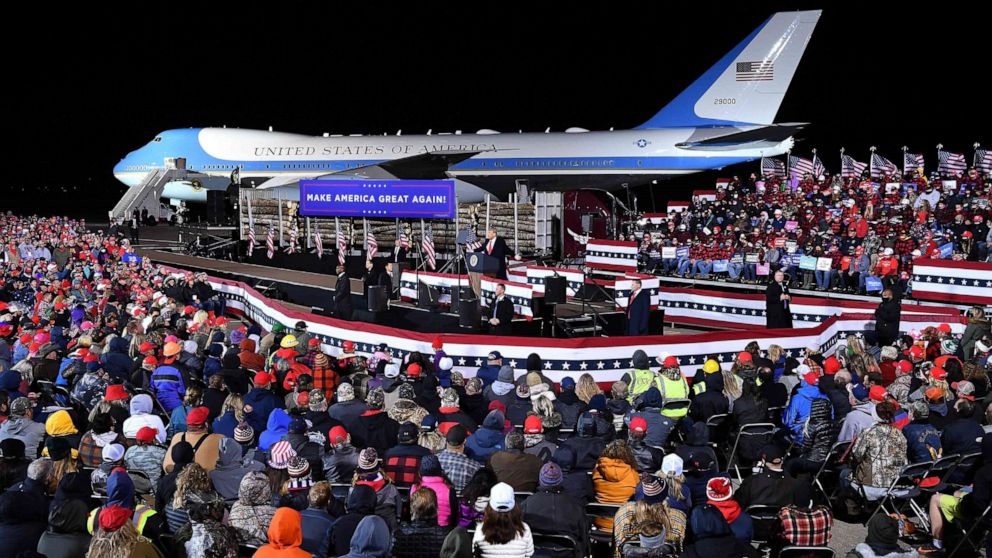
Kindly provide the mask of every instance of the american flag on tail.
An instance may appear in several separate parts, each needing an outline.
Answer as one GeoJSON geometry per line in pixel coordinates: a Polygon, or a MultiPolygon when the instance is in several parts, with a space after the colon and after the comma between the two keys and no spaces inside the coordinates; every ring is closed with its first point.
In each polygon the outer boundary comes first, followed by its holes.
{"type": "Polygon", "coordinates": [[[786,171],[784,162],[773,158],[765,158],[763,157],[761,161],[761,170],[762,176],[772,176],[785,179],[786,175],[786,171]]]}
{"type": "Polygon", "coordinates": [[[789,158],[790,176],[793,178],[800,178],[808,174],[813,174],[814,168],[814,161],[800,157],[790,155],[789,158]]]}
{"type": "Polygon", "coordinates": [[[270,220],[268,228],[266,240],[266,244],[267,250],[266,254],[268,259],[272,259],[274,257],[275,249],[274,241],[275,233],[274,229],[270,220]]]}
{"type": "Polygon", "coordinates": [[[321,235],[319,229],[318,223],[314,220],[314,240],[318,259],[322,259],[323,253],[323,244],[321,235]]]}
{"type": "Polygon", "coordinates": [[[347,241],[341,233],[340,222],[336,217],[335,222],[335,234],[339,265],[344,265],[345,261],[347,246],[347,241]]]}
{"type": "Polygon", "coordinates": [[[824,176],[827,172],[822,162],[818,157],[819,156],[814,155],[813,160],[813,176],[817,178],[824,176]]]}
{"type": "Polygon", "coordinates": [[[903,166],[904,174],[912,173],[924,168],[924,158],[923,154],[917,154],[906,152],[904,154],[904,161],[903,166]]]}
{"type": "Polygon", "coordinates": [[[434,270],[436,267],[436,255],[432,228],[428,226],[423,235],[421,248],[426,264],[430,270],[434,270]]]}
{"type": "Polygon", "coordinates": [[[894,176],[898,174],[898,167],[889,160],[872,152],[871,163],[871,174],[872,178],[881,178],[885,176],[894,176]]]}
{"type": "Polygon", "coordinates": [[[842,155],[841,160],[841,178],[859,178],[867,167],[867,163],[857,162],[854,158],[847,155],[842,155]]]}
{"type": "Polygon", "coordinates": [[[960,153],[955,153],[942,150],[938,150],[938,157],[939,161],[938,170],[939,174],[952,175],[962,173],[966,170],[967,166],[966,160],[964,155],[960,153]]]}
{"type": "Polygon", "coordinates": [[[378,247],[377,241],[371,228],[366,225],[366,238],[367,260],[370,261],[374,258],[377,253],[378,247]]]}
{"type": "Polygon", "coordinates": [[[992,172],[992,151],[984,149],[976,149],[974,157],[974,166],[979,172],[988,173],[992,172]]]}

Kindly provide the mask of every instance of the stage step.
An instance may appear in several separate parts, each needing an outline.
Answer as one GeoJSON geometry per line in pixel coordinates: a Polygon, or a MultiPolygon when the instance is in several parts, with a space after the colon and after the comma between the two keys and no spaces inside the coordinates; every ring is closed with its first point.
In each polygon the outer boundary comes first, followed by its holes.
{"type": "Polygon", "coordinates": [[[557,318],[557,329],[569,338],[597,336],[601,335],[604,330],[603,324],[597,323],[594,317],[590,315],[580,315],[580,316],[557,318]]]}

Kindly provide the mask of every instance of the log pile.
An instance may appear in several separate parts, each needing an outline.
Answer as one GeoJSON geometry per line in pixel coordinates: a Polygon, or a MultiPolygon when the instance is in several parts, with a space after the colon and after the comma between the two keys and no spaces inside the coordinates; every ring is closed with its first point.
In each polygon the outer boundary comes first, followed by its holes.
{"type": "MultiPolygon", "coordinates": [[[[298,201],[257,198],[251,199],[251,212],[255,228],[256,242],[263,244],[270,224],[275,230],[277,245],[279,240],[280,210],[284,244],[287,243],[295,222],[299,233],[299,242],[301,246],[307,245],[307,219],[310,224],[310,238],[309,245],[313,245],[314,226],[319,231],[325,250],[332,250],[336,245],[334,218],[316,217],[307,218],[298,215],[298,201]]],[[[512,248],[514,244],[514,204],[506,202],[490,202],[490,223],[512,248]]],[[[535,247],[535,210],[532,204],[519,204],[518,209],[518,229],[519,249],[522,254],[534,253],[535,247]]],[[[481,239],[485,237],[486,217],[486,203],[459,203],[458,212],[458,223],[462,229],[469,225],[481,239]]],[[[425,220],[425,226],[430,226],[433,232],[435,249],[438,253],[453,253],[456,234],[455,221],[444,219],[425,220]]],[[[379,252],[392,252],[398,237],[395,219],[368,219],[367,223],[375,236],[379,252]]],[[[349,245],[358,249],[364,248],[366,232],[361,218],[339,218],[341,232],[349,241],[349,245]]],[[[411,246],[411,253],[418,253],[422,236],[420,220],[400,219],[400,225],[405,230],[411,246]]],[[[240,208],[243,237],[247,238],[248,216],[248,204],[243,193],[240,208]]]]}

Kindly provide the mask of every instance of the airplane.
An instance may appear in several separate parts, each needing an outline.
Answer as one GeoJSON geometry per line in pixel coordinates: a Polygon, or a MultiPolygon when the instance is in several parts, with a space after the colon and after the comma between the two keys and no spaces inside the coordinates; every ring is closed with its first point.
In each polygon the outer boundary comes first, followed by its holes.
{"type": "Polygon", "coordinates": [[[516,190],[517,181],[524,180],[531,190],[565,190],[582,187],[614,189],[635,181],[639,183],[720,168],[739,163],[785,154],[793,147],[795,135],[806,123],[774,123],[777,112],[823,10],[775,13],[648,121],[633,129],[601,131],[570,128],[561,133],[505,133],[484,129],[473,134],[451,133],[382,136],[340,135],[311,136],[271,131],[212,127],[167,130],[122,159],[114,168],[115,177],[129,187],[140,185],[150,171],[166,168],[167,161],[182,157],[193,178],[166,183],[161,196],[171,200],[206,201],[206,190],[225,190],[236,176],[243,187],[296,189],[303,179],[382,178],[454,178],[459,201],[480,201],[487,193],[500,197],[516,190]]]}

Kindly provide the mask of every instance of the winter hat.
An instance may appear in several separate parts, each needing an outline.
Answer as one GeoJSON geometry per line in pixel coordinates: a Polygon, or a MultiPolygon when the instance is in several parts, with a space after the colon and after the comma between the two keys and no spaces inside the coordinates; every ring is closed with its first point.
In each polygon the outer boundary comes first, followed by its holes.
{"type": "Polygon", "coordinates": [[[706,485],[706,494],[708,499],[715,502],[722,502],[730,499],[733,493],[732,483],[730,479],[726,477],[716,477],[709,480],[706,485]]]}
{"type": "Polygon", "coordinates": [[[282,470],[288,469],[290,459],[297,454],[288,441],[282,440],[272,445],[269,451],[268,465],[272,468],[282,470]]]}
{"type": "Polygon", "coordinates": [[[306,421],[300,418],[295,418],[289,423],[288,430],[289,433],[298,434],[302,434],[306,432],[307,428],[306,421]]]}
{"type": "Polygon", "coordinates": [[[684,460],[678,455],[673,453],[665,456],[663,459],[661,467],[661,471],[667,475],[677,476],[681,476],[685,470],[683,470],[684,460]]]}
{"type": "Polygon", "coordinates": [[[294,455],[289,459],[287,471],[290,477],[299,478],[309,475],[310,471],[310,466],[308,461],[304,458],[298,455],[294,455]]]}
{"type": "Polygon", "coordinates": [[[49,437],[45,443],[45,447],[51,460],[54,461],[65,459],[71,455],[72,448],[69,442],[64,437],[49,437]]]}
{"type": "Polygon", "coordinates": [[[897,520],[885,513],[876,514],[869,522],[867,526],[867,534],[865,542],[869,545],[882,545],[888,547],[896,547],[900,534],[899,525],[897,520]]]}
{"type": "Polygon", "coordinates": [[[377,387],[369,391],[366,397],[366,404],[369,410],[382,410],[384,406],[384,392],[382,388],[377,387]]]}
{"type": "Polygon", "coordinates": [[[568,376],[561,379],[560,385],[563,390],[568,389],[574,389],[576,385],[575,381],[572,377],[568,376]]]}
{"type": "Polygon", "coordinates": [[[497,380],[501,382],[508,383],[513,383],[514,379],[514,372],[512,368],[508,365],[503,365],[499,371],[497,380]]]}
{"type": "Polygon", "coordinates": [[[493,486],[490,491],[489,507],[498,512],[505,512],[512,511],[515,506],[515,496],[513,488],[508,484],[501,482],[493,486]]]}
{"type": "Polygon", "coordinates": [[[370,472],[378,469],[378,456],[377,451],[373,448],[369,447],[362,450],[359,455],[358,468],[361,472],[370,472]]]}
{"type": "Polygon", "coordinates": [[[908,405],[914,419],[924,419],[929,417],[930,411],[929,405],[924,400],[920,400],[914,401],[908,405]]]}
{"type": "Polygon", "coordinates": [[[441,406],[448,408],[457,408],[459,404],[459,400],[458,393],[454,389],[449,387],[444,389],[441,395],[441,406]]]}
{"type": "Polygon", "coordinates": [[[483,422],[483,427],[493,430],[502,431],[505,423],[505,418],[502,412],[498,410],[493,410],[488,413],[483,422]]]}
{"type": "Polygon", "coordinates": [[[401,399],[413,400],[415,397],[415,392],[414,388],[411,384],[405,383],[399,386],[398,391],[398,398],[401,399]]]}
{"type": "Polygon", "coordinates": [[[537,372],[528,372],[525,377],[525,382],[528,386],[532,388],[542,383],[543,381],[541,375],[537,372]]]}
{"type": "Polygon", "coordinates": [[[254,430],[247,422],[241,422],[234,428],[234,437],[237,442],[242,443],[246,443],[251,442],[254,438],[254,430]]]}
{"type": "Polygon", "coordinates": [[[881,349],[881,358],[884,360],[896,360],[898,356],[898,350],[893,346],[886,346],[881,349]]]}
{"type": "Polygon", "coordinates": [[[632,357],[633,363],[633,368],[638,369],[647,369],[649,366],[649,360],[647,355],[645,351],[639,349],[634,352],[632,357]]]}
{"type": "Polygon", "coordinates": [[[16,460],[25,458],[26,448],[23,441],[15,438],[7,438],[0,442],[0,457],[6,460],[16,460]]]}
{"type": "Polygon", "coordinates": [[[607,401],[605,395],[601,393],[599,393],[590,398],[588,405],[589,410],[600,412],[606,411],[607,405],[607,401]]]}
{"type": "Polygon", "coordinates": [[[354,388],[351,384],[347,383],[343,383],[337,387],[337,396],[338,402],[345,402],[353,400],[355,397],[354,388]]]}
{"type": "Polygon", "coordinates": [[[460,425],[454,425],[447,430],[446,437],[446,443],[454,447],[460,446],[464,444],[467,437],[467,432],[464,426],[460,425]]]}
{"type": "Polygon", "coordinates": [[[116,444],[109,444],[102,449],[102,458],[104,462],[117,462],[123,459],[125,451],[125,449],[122,445],[114,443],[116,444]]]}
{"type": "Polygon", "coordinates": [[[563,475],[560,466],[553,462],[547,462],[541,468],[539,476],[539,481],[541,486],[556,486],[562,483],[563,475]]]}
{"type": "Polygon", "coordinates": [[[526,366],[526,370],[531,371],[539,371],[543,369],[543,362],[540,356],[536,353],[532,353],[527,357],[526,366]]]}
{"type": "Polygon", "coordinates": [[[188,464],[193,462],[195,457],[195,453],[192,445],[187,442],[181,441],[172,446],[171,455],[173,462],[177,465],[188,464]]]}
{"type": "Polygon", "coordinates": [[[427,454],[422,457],[420,461],[420,473],[422,477],[427,476],[443,476],[443,470],[437,456],[433,454],[427,454]]]}
{"type": "Polygon", "coordinates": [[[956,342],[952,339],[945,339],[941,341],[940,348],[942,354],[947,355],[952,355],[956,353],[958,347],[956,342]]]}
{"type": "Polygon", "coordinates": [[[136,440],[143,443],[147,444],[151,444],[155,441],[157,434],[157,429],[148,426],[144,426],[137,431],[136,436],[136,440]]]}
{"type": "Polygon", "coordinates": [[[668,496],[668,487],[666,482],[651,474],[645,474],[641,476],[641,494],[644,501],[649,504],[657,504],[666,500],[668,496]]]}

